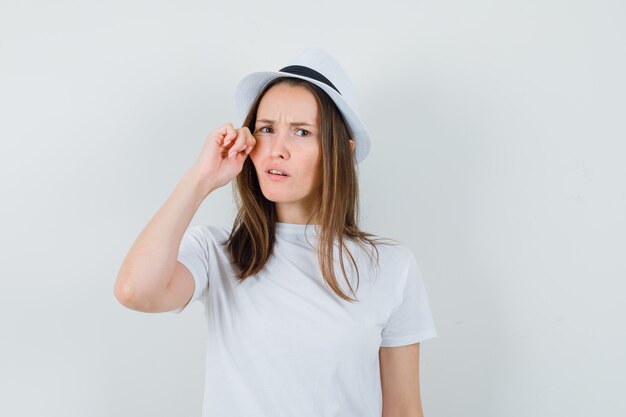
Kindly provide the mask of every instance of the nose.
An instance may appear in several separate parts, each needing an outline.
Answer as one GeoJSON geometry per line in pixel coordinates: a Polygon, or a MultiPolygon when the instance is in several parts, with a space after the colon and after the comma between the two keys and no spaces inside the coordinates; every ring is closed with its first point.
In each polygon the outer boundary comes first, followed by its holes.
{"type": "Polygon", "coordinates": [[[271,150],[271,157],[280,157],[284,159],[289,157],[289,152],[287,148],[286,143],[290,141],[290,134],[288,129],[279,129],[275,135],[275,139],[272,143],[271,150]]]}

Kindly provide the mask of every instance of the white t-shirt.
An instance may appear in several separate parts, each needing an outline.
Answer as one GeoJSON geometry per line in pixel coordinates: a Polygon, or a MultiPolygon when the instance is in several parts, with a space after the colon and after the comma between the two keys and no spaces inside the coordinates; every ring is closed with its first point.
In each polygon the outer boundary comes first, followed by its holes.
{"type": "MultiPolygon", "coordinates": [[[[273,254],[264,270],[240,283],[235,276],[236,269],[226,248],[220,244],[229,237],[229,229],[213,226],[195,226],[187,230],[181,242],[178,260],[190,270],[195,281],[195,290],[188,305],[170,313],[180,314],[191,302],[198,300],[203,304],[208,326],[203,417],[331,417],[381,417],[382,399],[379,362],[379,348],[417,343],[437,336],[420,270],[413,254],[403,245],[379,244],[380,268],[373,267],[369,257],[359,245],[349,240],[347,244],[357,263],[360,273],[358,291],[356,287],[356,273],[348,256],[344,255],[344,265],[359,301],[352,303],[341,298],[325,283],[319,266],[315,247],[317,232],[314,225],[306,225],[277,223],[273,254]]],[[[335,273],[339,285],[348,296],[353,297],[347,286],[335,251],[335,273]]]]}

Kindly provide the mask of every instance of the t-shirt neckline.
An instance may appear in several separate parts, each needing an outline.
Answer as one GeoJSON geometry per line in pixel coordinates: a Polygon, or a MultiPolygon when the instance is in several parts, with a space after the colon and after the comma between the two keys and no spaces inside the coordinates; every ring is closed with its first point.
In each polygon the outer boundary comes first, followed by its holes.
{"type": "Polygon", "coordinates": [[[276,231],[281,233],[285,233],[304,234],[306,228],[307,233],[311,233],[311,232],[315,233],[318,225],[316,224],[294,224],[290,223],[276,222],[275,225],[276,231]]]}

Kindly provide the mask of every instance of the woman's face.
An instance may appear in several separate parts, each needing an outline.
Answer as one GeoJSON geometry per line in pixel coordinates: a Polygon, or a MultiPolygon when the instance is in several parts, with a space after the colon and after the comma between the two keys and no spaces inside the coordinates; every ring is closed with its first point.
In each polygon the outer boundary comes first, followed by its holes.
{"type": "Polygon", "coordinates": [[[275,202],[279,222],[304,224],[321,197],[321,140],[317,124],[318,112],[317,102],[313,94],[304,87],[279,84],[270,88],[263,97],[259,105],[253,134],[256,140],[256,145],[249,155],[255,168],[263,195],[269,200],[275,202]],[[271,169],[281,170],[286,176],[270,174],[271,169]]]}

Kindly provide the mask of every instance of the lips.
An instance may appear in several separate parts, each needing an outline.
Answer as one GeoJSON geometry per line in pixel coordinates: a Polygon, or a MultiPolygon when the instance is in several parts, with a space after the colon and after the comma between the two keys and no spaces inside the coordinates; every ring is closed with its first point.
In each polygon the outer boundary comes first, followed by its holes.
{"type": "Polygon", "coordinates": [[[272,171],[273,170],[281,172],[284,176],[289,176],[288,174],[283,168],[274,166],[270,166],[264,171],[269,174],[271,170],[272,171]]]}

